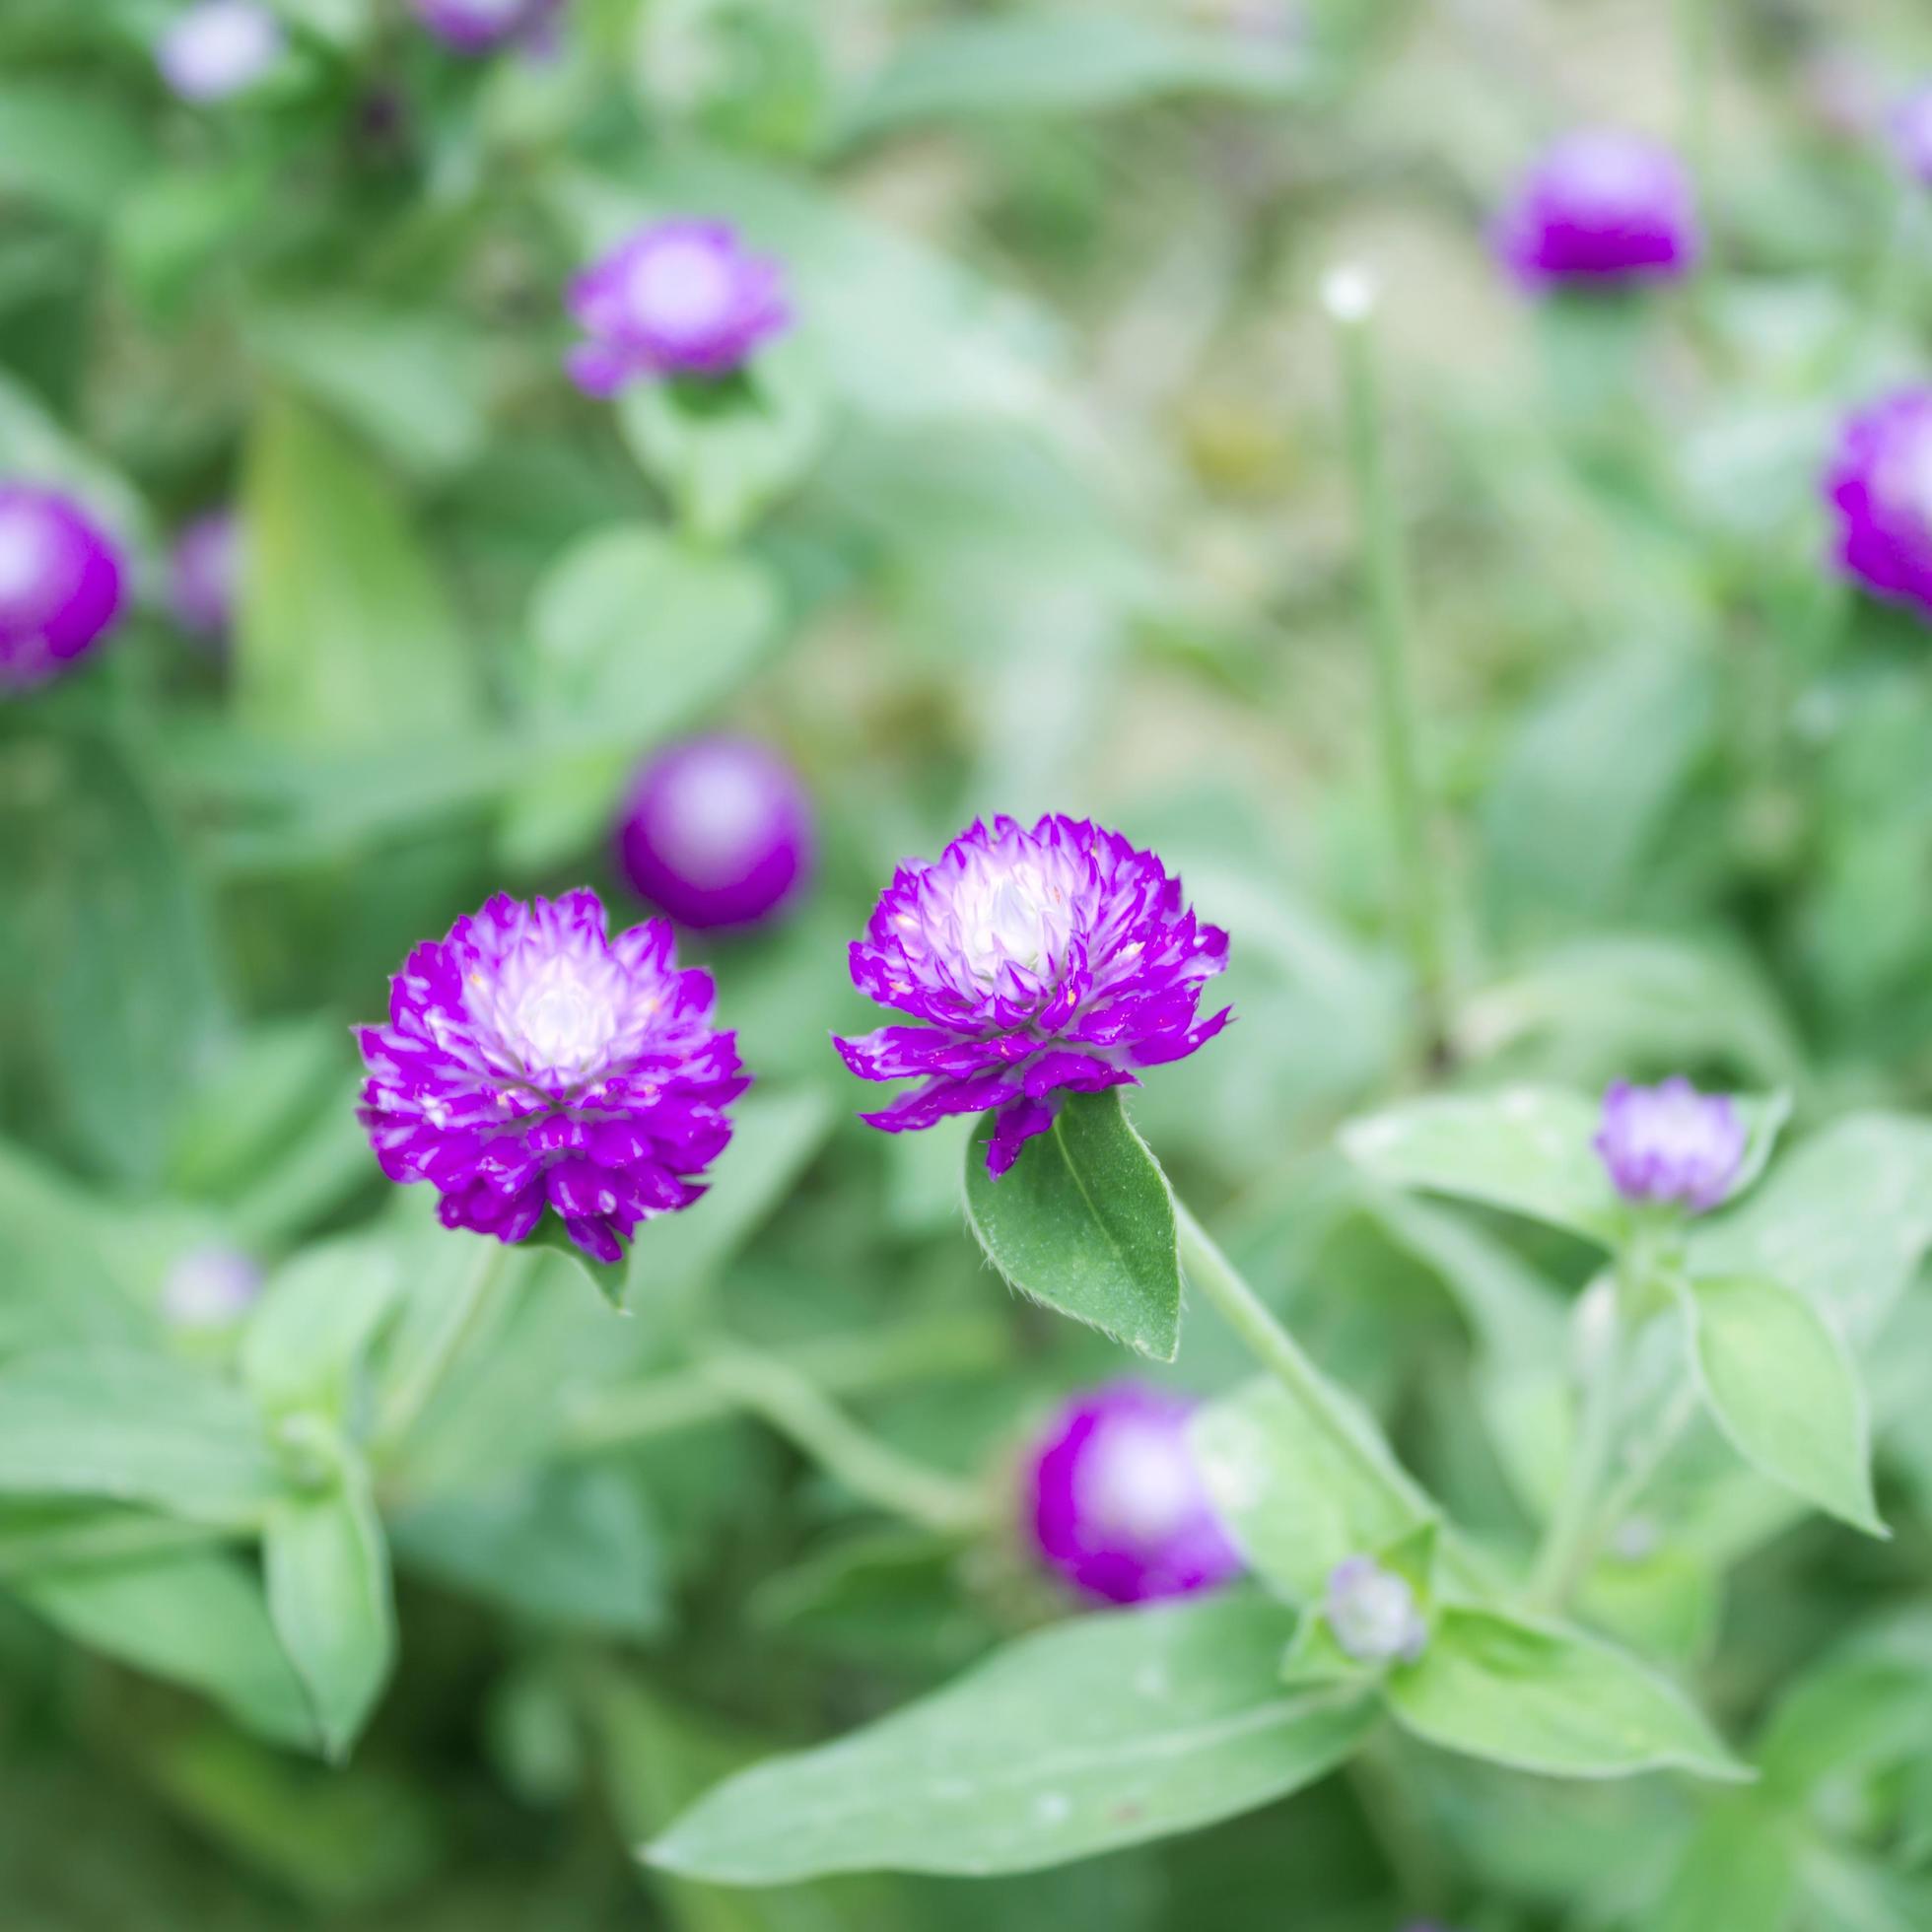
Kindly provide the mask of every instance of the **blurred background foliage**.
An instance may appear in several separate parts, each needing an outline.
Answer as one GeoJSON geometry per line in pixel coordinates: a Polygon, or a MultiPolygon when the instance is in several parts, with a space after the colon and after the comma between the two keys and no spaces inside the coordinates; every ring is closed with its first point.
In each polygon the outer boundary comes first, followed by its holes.
{"type": "MultiPolygon", "coordinates": [[[[613,884],[604,838],[619,787],[649,747],[715,721],[766,736],[799,764],[821,813],[821,879],[778,931],[698,947],[761,1081],[705,1205],[647,1233],[625,1323],[549,1262],[378,1473],[396,1570],[401,1666],[349,1764],[315,1762],[246,1558],[139,1510],[14,1500],[0,1516],[0,1896],[7,1924],[52,1932],[900,1927],[1395,1928],[1390,1849],[1446,1842],[1468,1932],[1714,1925],[1713,1887],[1741,1926],[1911,1927],[1932,1922],[1928,1716],[1926,1304],[1903,1301],[1884,1356],[1882,1465],[1897,1542],[1687,1511],[1596,1614],[1674,1662],[1723,1649],[1719,1714],[1783,1753],[1764,1786],[1701,1800],[1665,1781],[1563,1790],[1443,1759],[1400,1798],[1340,1781],[1194,1839],[986,1886],[895,1879],[730,1895],[643,1871],[627,1850],[729,1765],[885,1710],[1058,1606],[1018,1554],[891,1527],[720,1396],[706,1353],[724,1330],[796,1365],[907,1451],[996,1484],[1056,1392],[1116,1371],[1108,1345],[1008,1302],[958,1228],[956,1136],[870,1136],[825,1034],[866,1024],[843,958],[889,867],[983,810],[1091,812],[1160,850],[1234,942],[1235,1031],[1137,1099],[1136,1121],[1330,1368],[1366,1393],[1465,1520],[1520,1531],[1505,1421],[1522,1474],[1577,1253],[1401,1221],[1327,1150],[1343,1115],[1420,1076],[1390,894],[1335,350],[1315,290],[1338,259],[1372,268],[1455,953],[1449,1077],[1659,1075],[1794,1090],[1800,1121],[1932,1096],[1932,664],[1918,624],[1861,602],[1828,573],[1817,479],[1842,407],[1924,367],[1932,214],[1885,152],[1883,112],[1932,62],[1932,28],[1906,0],[570,0],[551,51],[459,60],[386,0],[281,0],[295,54],[263,95],[198,111],[169,98],[152,65],[164,0],[0,0],[0,471],[73,486],[135,547],[142,604],[89,673],[0,714],[0,1357],[128,1345],[223,1388],[239,1339],[164,1327],[170,1270],[216,1239],[274,1263],[337,1234],[375,1244],[394,1286],[344,1347],[393,1359],[463,1246],[380,1183],[354,1119],[350,1022],[376,1014],[397,960],[487,893],[613,884]],[[646,402],[591,404],[562,380],[562,284],[591,252],[652,214],[723,215],[788,266],[799,315],[758,435],[671,448],[646,402]],[[1713,269],[1644,305],[1526,305],[1495,271],[1483,231],[1507,182],[1549,135],[1593,120],[1671,138],[1697,169],[1713,269]],[[243,516],[245,591],[226,664],[174,634],[159,592],[169,534],[229,500],[243,516]],[[1796,1881],[1793,1816],[1826,1819],[1796,1881]]],[[[1176,1373],[1198,1388],[1227,1379],[1232,1346],[1197,1320],[1176,1373]]]]}

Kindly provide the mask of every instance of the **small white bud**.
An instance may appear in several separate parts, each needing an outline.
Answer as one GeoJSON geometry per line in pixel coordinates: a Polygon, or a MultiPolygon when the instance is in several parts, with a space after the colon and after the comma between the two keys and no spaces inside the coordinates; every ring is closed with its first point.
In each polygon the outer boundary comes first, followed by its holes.
{"type": "Polygon", "coordinates": [[[1342,263],[1332,268],[1325,274],[1321,287],[1321,299],[1332,317],[1338,322],[1352,325],[1365,321],[1375,310],[1379,298],[1378,286],[1371,272],[1359,263],[1342,263]]]}

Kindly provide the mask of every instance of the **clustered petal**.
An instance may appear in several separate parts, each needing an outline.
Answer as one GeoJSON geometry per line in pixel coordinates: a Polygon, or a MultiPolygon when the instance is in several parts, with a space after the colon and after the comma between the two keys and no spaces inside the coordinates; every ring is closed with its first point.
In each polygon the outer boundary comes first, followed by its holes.
{"type": "Polygon", "coordinates": [[[1212,1507],[1187,1436],[1194,1405],[1186,1399],[1141,1383],[1121,1382],[1075,1397],[1055,1415],[1027,1468],[1026,1506],[1036,1547],[1044,1560],[1080,1592],[1107,1602],[1125,1604],[1189,1594],[1220,1585],[1238,1574],[1243,1564],[1212,1507]]]}
{"type": "Polygon", "coordinates": [[[1669,150],[1636,135],[1614,129],[1588,129],[1570,133],[1550,147],[1531,170],[1495,226],[1494,244],[1502,262],[1526,288],[1539,291],[1554,284],[1614,285],[1681,276],[1695,262],[1701,243],[1691,184],[1680,162],[1669,150]]]}
{"type": "Polygon", "coordinates": [[[358,1033],[368,1071],[360,1115],[384,1173],[397,1182],[428,1181],[439,1190],[444,1223],[519,1242],[554,1208],[571,1240],[598,1261],[615,1262],[640,1221],[688,1206],[704,1192],[697,1179],[731,1138],[727,1105],[746,1088],[732,1033],[712,1028],[714,987],[707,972],[676,967],[670,926],[657,919],[607,937],[604,908],[594,892],[582,890],[526,903],[498,894],[473,917],[458,918],[446,938],[417,945],[391,984],[389,1022],[358,1033]]]}
{"type": "Polygon", "coordinates": [[[637,231],[576,278],[568,293],[568,308],[588,338],[567,356],[567,371],[580,388],[594,396],[610,396],[634,380],[671,377],[722,378],[740,368],[766,340],[784,329],[792,319],[778,263],[746,250],[732,227],[721,222],[673,218],[637,231]]]}
{"type": "Polygon", "coordinates": [[[1064,1095],[1138,1082],[1136,1070],[1188,1056],[1223,1029],[1232,1009],[1197,1017],[1202,985],[1226,968],[1226,932],[1199,922],[1159,859],[1092,822],[1050,813],[1028,828],[1005,816],[973,824],[934,863],[909,862],[898,870],[850,955],[853,981],[870,999],[922,1021],[834,1042],[853,1073],[870,1080],[911,1079],[916,1083],[889,1107],[863,1117],[888,1133],[925,1128],[953,1115],[999,1110],[987,1165],[996,1176],[1008,1170],[1026,1140],[1050,1127],[1064,1095]]]}
{"type": "Polygon", "coordinates": [[[1679,1204],[1692,1212],[1705,1212],[1725,1200],[1744,1161],[1750,1134],[1730,1096],[1701,1094],[1684,1077],[1676,1076],[1650,1088],[1618,1081],[1605,1094],[1601,1128],[1594,1144],[1621,1196],[1631,1202],[1679,1204]]]}
{"type": "Polygon", "coordinates": [[[104,636],[121,612],[124,594],[123,568],[115,547],[104,531],[75,502],[55,492],[25,484],[0,484],[0,695],[41,684],[67,670],[104,636]]]}
{"type": "Polygon", "coordinates": [[[1841,570],[1881,597],[1912,606],[1922,615],[1932,619],[1932,388],[1910,387],[1885,394],[1847,418],[1825,485],[1836,518],[1835,559],[1841,570]]]}

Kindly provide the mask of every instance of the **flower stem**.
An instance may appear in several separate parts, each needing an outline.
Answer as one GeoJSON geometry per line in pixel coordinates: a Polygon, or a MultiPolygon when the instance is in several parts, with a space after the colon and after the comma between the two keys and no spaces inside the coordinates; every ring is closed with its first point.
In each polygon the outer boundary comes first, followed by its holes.
{"type": "Polygon", "coordinates": [[[474,1237],[479,1252],[455,1292],[443,1304],[411,1359],[407,1359],[380,1412],[373,1439],[380,1450],[394,1449],[412,1429],[430,1404],[468,1342],[477,1333],[500,1288],[520,1272],[528,1257],[521,1251],[482,1235],[474,1237]]]}
{"type": "Polygon", "coordinates": [[[734,1345],[718,1346],[703,1362],[704,1372],[725,1398],[762,1417],[857,1494],[901,1517],[945,1536],[970,1533],[985,1526],[990,1516],[987,1500],[975,1486],[913,1460],[854,1422],[807,1377],[779,1359],[734,1345]]]}
{"type": "Polygon", "coordinates": [[[1372,333],[1375,291],[1361,270],[1340,269],[1331,275],[1325,295],[1341,346],[1350,464],[1353,476],[1369,612],[1381,759],[1399,871],[1398,919],[1415,979],[1426,1058],[1439,1056],[1447,1040],[1445,961],[1440,903],[1429,851],[1429,803],[1420,765],[1413,665],[1413,634],[1401,525],[1387,471],[1385,440],[1372,333]]]}

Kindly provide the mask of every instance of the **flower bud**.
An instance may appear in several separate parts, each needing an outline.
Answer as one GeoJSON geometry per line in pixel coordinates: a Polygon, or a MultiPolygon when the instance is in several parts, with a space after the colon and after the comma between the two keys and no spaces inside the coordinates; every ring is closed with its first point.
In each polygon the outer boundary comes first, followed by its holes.
{"type": "Polygon", "coordinates": [[[104,637],[120,613],[123,599],[123,571],[118,553],[103,529],[75,502],[53,491],[27,484],[0,484],[0,694],[40,684],[64,672],[104,637]]]}
{"type": "Polygon", "coordinates": [[[1825,488],[1836,518],[1835,559],[1841,571],[1880,598],[1912,606],[1921,617],[1932,622],[1932,388],[1909,387],[1883,395],[1845,420],[1825,488]]]}
{"type": "Polygon", "coordinates": [[[1364,1555],[1354,1555],[1336,1565],[1328,1580],[1324,1613],[1339,1648],[1360,1663],[1415,1662],[1427,1642],[1427,1626],[1409,1580],[1364,1555]]]}
{"type": "Polygon", "coordinates": [[[255,0],[200,0],[172,22],[156,44],[156,62],[166,83],[179,99],[199,104],[216,103],[249,90],[283,57],[285,33],[273,12],[255,0]]]}
{"type": "Polygon", "coordinates": [[[233,623],[237,586],[239,527],[233,513],[216,510],[192,521],[178,535],[170,559],[169,605],[181,630],[208,643],[224,642],[233,623]]]}
{"type": "Polygon", "coordinates": [[[1674,154],[1639,136],[1613,129],[1594,129],[1568,134],[1548,149],[1525,177],[1495,226],[1494,244],[1499,258],[1525,288],[1538,292],[1556,284],[1606,287],[1680,277],[1693,264],[1701,245],[1690,180],[1674,154]]]}
{"type": "Polygon", "coordinates": [[[161,1302],[163,1315],[170,1324],[180,1329],[224,1328],[242,1318],[257,1298],[265,1281],[262,1269],[253,1257],[237,1248],[211,1245],[184,1253],[172,1267],[163,1283],[161,1302]]]}
{"type": "Polygon", "coordinates": [[[1725,1200],[1742,1164],[1750,1136],[1731,1098],[1701,1094],[1679,1075],[1651,1088],[1616,1082],[1605,1095],[1601,1128],[1594,1144],[1619,1194],[1631,1203],[1677,1204],[1693,1213],[1705,1212],[1725,1200]]]}

